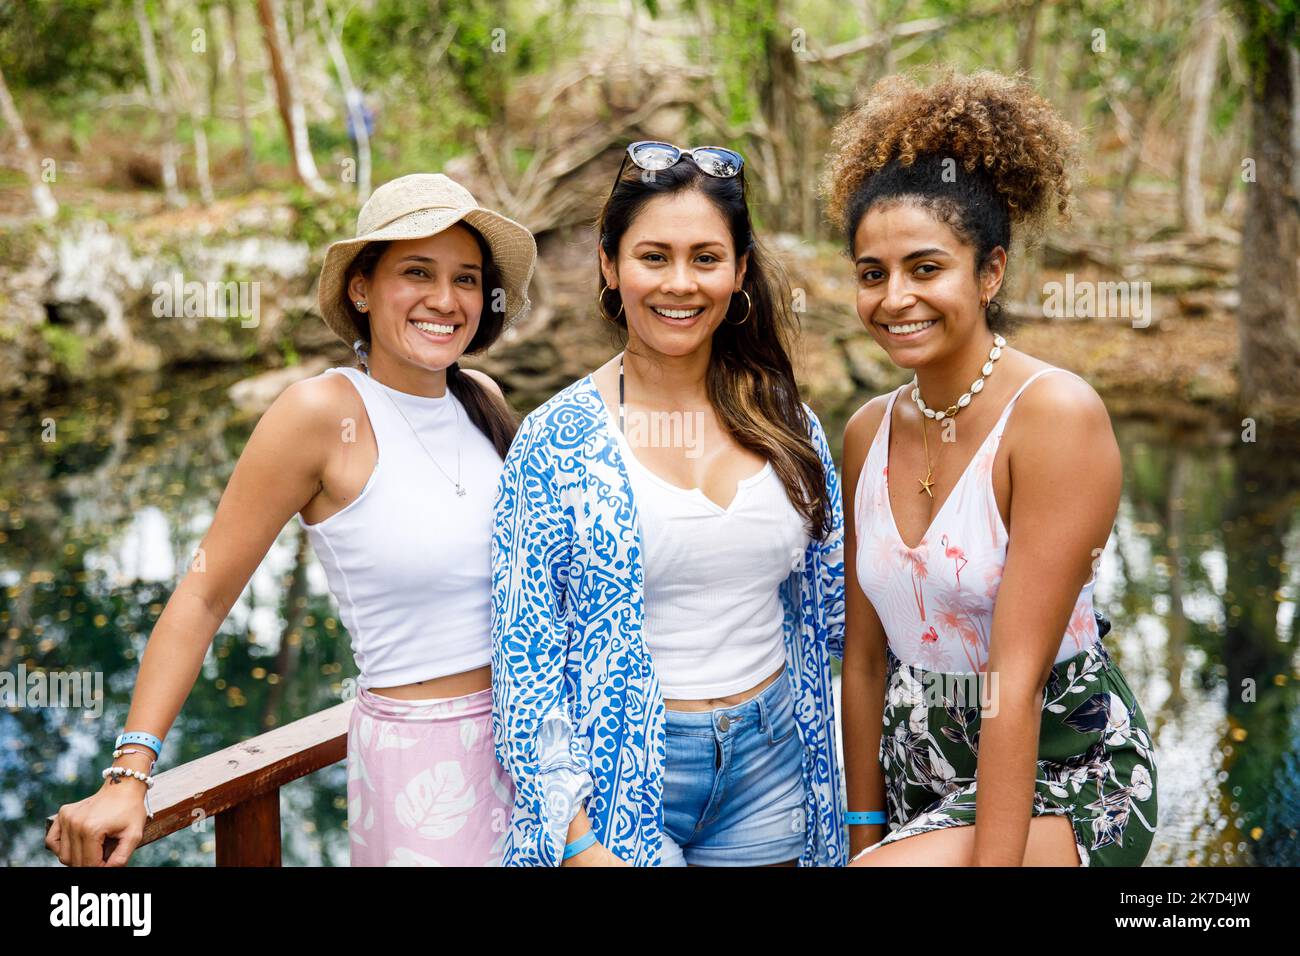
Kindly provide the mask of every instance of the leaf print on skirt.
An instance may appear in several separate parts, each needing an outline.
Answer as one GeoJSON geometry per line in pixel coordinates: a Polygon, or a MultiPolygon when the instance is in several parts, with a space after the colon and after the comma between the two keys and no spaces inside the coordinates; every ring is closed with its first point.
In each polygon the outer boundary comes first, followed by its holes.
{"type": "Polygon", "coordinates": [[[431,771],[426,769],[408,782],[402,792],[397,795],[394,810],[397,819],[402,825],[418,831],[422,836],[437,840],[445,839],[460,830],[474,806],[474,788],[465,786],[465,776],[458,761],[441,761],[431,771]]]}
{"type": "MultiPolygon", "coordinates": [[[[1152,744],[1144,716],[1128,684],[1100,641],[1078,655],[1054,666],[1044,692],[1032,816],[1061,815],[1070,821],[1081,866],[1140,866],[1150,848],[1157,823],[1157,774],[1152,744]]],[[[924,832],[975,823],[980,711],[961,700],[957,684],[949,688],[940,674],[905,665],[890,650],[880,753],[891,832],[864,852],[924,832]],[[943,688],[942,700],[920,700],[920,688],[943,688]]],[[[985,700],[984,688],[978,689],[978,699],[985,700]]]]}
{"type": "Polygon", "coordinates": [[[514,785],[494,756],[491,728],[491,689],[486,689],[463,697],[413,701],[393,699],[362,689],[356,699],[348,733],[348,826],[353,866],[500,866],[514,798],[514,785]]]}

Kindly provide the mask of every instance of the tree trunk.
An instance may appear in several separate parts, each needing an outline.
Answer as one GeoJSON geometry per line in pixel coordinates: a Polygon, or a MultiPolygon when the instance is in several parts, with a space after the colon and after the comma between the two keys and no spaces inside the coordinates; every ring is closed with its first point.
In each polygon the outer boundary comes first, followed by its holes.
{"type": "Polygon", "coordinates": [[[163,140],[160,159],[166,201],[173,206],[185,205],[185,200],[179,189],[177,171],[176,119],[173,105],[164,92],[161,68],[157,54],[152,27],[144,0],[135,0],[134,9],[137,26],[141,36],[141,45],[150,96],[163,122],[163,140]]]}
{"type": "Polygon", "coordinates": [[[206,58],[208,70],[205,115],[213,118],[218,115],[217,104],[223,72],[220,49],[216,41],[217,31],[216,19],[212,8],[204,6],[201,13],[207,39],[206,46],[206,58]]]}
{"type": "Polygon", "coordinates": [[[315,0],[315,13],[342,90],[344,102],[355,134],[358,155],[357,194],[358,203],[364,203],[369,197],[371,190],[371,152],[369,136],[366,126],[363,100],[360,91],[355,87],[340,39],[334,32],[325,0],[315,0]]]}
{"type": "MultiPolygon", "coordinates": [[[[195,155],[195,169],[202,205],[210,205],[215,201],[211,180],[205,122],[205,117],[198,107],[196,94],[182,64],[176,55],[174,43],[168,30],[163,30],[161,46],[167,69],[172,78],[180,104],[189,116],[194,139],[195,155]]],[[[172,0],[162,0],[164,22],[176,23],[175,10],[172,0]]]]}
{"type": "Polygon", "coordinates": [[[765,169],[764,174],[768,179],[766,191],[775,223],[779,230],[811,235],[819,233],[814,187],[815,171],[812,166],[815,149],[805,139],[814,125],[807,108],[809,98],[806,79],[791,43],[791,32],[782,13],[780,0],[773,0],[769,13],[763,20],[772,26],[765,34],[766,76],[761,79],[760,100],[765,132],[772,143],[776,164],[765,169]]]}
{"type": "Polygon", "coordinates": [[[1288,49],[1290,59],[1291,75],[1292,107],[1292,174],[1293,190],[1296,197],[1300,199],[1300,160],[1296,159],[1300,156],[1300,48],[1293,46],[1288,49]]]}
{"type": "Polygon", "coordinates": [[[305,114],[297,89],[296,71],[292,48],[277,0],[258,0],[259,16],[276,89],[278,106],[286,131],[296,174],[299,180],[315,193],[324,194],[329,191],[318,172],[310,149],[305,114]]]}
{"type": "Polygon", "coordinates": [[[0,114],[13,132],[18,152],[29,181],[33,199],[40,216],[46,219],[52,219],[57,215],[58,205],[50,189],[43,179],[39,161],[9,90],[2,71],[0,71],[0,114]]]}
{"type": "Polygon", "coordinates": [[[243,161],[245,177],[250,185],[256,181],[254,149],[251,129],[248,119],[247,96],[243,63],[239,47],[239,34],[237,8],[233,0],[229,0],[225,7],[229,29],[234,77],[234,84],[237,94],[238,115],[241,137],[243,161]]]}
{"type": "Polygon", "coordinates": [[[1214,81],[1216,77],[1219,32],[1217,22],[1218,0],[1201,0],[1194,29],[1197,37],[1191,60],[1192,86],[1183,151],[1180,182],[1180,205],[1183,229],[1198,236],[1206,231],[1205,196],[1202,181],[1202,163],[1214,81]]]}
{"type": "Polygon", "coordinates": [[[1020,24],[1020,30],[1017,55],[1017,68],[1032,77],[1037,52],[1040,16],[1042,8],[1042,0],[1035,0],[1032,6],[1023,14],[1020,24]]]}
{"type": "Polygon", "coordinates": [[[1300,248],[1300,212],[1293,186],[1292,120],[1295,92],[1286,37],[1270,36],[1261,38],[1260,60],[1251,82],[1251,118],[1249,155],[1255,162],[1256,182],[1248,183],[1241,242],[1239,334],[1240,339],[1239,384],[1242,414],[1268,416],[1281,412],[1294,415],[1300,406],[1300,270],[1296,267],[1300,248]]]}

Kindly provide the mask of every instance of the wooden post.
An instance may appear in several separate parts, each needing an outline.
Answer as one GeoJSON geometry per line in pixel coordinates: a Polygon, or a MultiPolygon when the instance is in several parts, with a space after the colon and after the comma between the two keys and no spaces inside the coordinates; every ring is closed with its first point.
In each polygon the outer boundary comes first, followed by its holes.
{"type": "Polygon", "coordinates": [[[216,863],[217,867],[232,866],[250,866],[273,867],[281,866],[281,843],[279,789],[277,788],[242,802],[216,815],[216,863]]]}

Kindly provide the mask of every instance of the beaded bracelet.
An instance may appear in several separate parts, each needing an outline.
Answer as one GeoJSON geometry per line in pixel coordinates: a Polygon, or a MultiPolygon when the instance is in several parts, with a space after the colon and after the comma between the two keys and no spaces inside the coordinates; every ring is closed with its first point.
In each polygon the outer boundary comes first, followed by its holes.
{"type": "Polygon", "coordinates": [[[154,786],[155,782],[153,777],[130,768],[109,766],[102,771],[101,777],[106,780],[111,777],[114,784],[121,782],[121,777],[130,777],[140,780],[146,784],[144,803],[147,817],[152,819],[154,815],[150,805],[149,792],[154,786]]]}
{"type": "Polygon", "coordinates": [[[850,811],[845,813],[846,821],[850,825],[860,825],[864,824],[868,825],[883,824],[888,820],[885,811],[850,811]]]}
{"type": "Polygon", "coordinates": [[[147,788],[152,788],[154,785],[154,778],[146,773],[129,768],[110,766],[102,771],[101,777],[105,779],[111,776],[118,778],[125,776],[135,778],[146,784],[147,788]]]}

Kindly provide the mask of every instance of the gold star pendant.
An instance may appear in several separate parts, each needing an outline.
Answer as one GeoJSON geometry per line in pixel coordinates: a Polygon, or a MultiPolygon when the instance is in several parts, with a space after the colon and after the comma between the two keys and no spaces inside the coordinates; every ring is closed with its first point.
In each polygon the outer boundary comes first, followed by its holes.
{"type": "Polygon", "coordinates": [[[917,480],[922,486],[918,493],[924,492],[932,498],[933,496],[931,489],[933,484],[932,475],[928,473],[925,479],[918,478],[917,480]]]}

